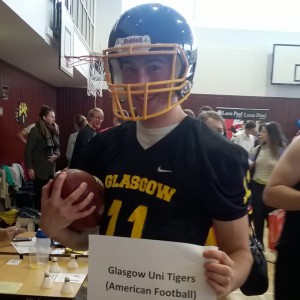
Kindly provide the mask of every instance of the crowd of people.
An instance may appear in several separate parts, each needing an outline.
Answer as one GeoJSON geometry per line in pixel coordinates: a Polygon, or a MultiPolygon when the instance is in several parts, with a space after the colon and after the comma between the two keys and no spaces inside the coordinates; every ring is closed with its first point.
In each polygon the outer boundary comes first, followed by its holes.
{"type": "MultiPolygon", "coordinates": [[[[182,109],[181,104],[190,96],[196,64],[197,50],[191,29],[186,20],[176,10],[157,4],[145,4],[133,8],[122,14],[111,32],[105,56],[107,82],[111,92],[115,117],[113,127],[100,131],[105,113],[99,108],[92,108],[87,114],[87,118],[80,114],[75,117],[74,123],[76,132],[70,134],[66,155],[69,167],[85,170],[105,182],[108,175],[121,178],[126,174],[131,177],[144,178],[166,186],[174,192],[164,204],[156,200],[156,196],[136,189],[114,188],[107,187],[106,192],[104,216],[101,221],[100,234],[172,241],[204,245],[209,231],[213,226],[219,249],[205,251],[204,256],[214,261],[205,265],[205,273],[208,283],[218,296],[224,296],[242,285],[250,271],[252,259],[248,243],[249,219],[247,214],[251,205],[253,213],[249,221],[253,223],[257,237],[264,245],[264,231],[269,213],[278,207],[287,210],[286,221],[278,248],[275,282],[275,299],[300,299],[300,290],[297,285],[297,276],[288,276],[289,271],[297,261],[297,252],[299,227],[300,161],[298,154],[300,147],[300,139],[296,137],[289,147],[279,122],[264,122],[257,126],[256,120],[246,120],[243,129],[228,139],[225,121],[211,106],[204,106],[199,109],[197,117],[192,109],[182,109]],[[133,231],[127,220],[134,208],[142,215],[138,230],[133,231]],[[122,42],[129,37],[149,36],[150,42],[147,47],[134,39],[128,45],[122,42]],[[111,216],[117,200],[122,204],[113,225],[111,216]],[[122,88],[130,94],[126,103],[129,113],[123,109],[122,88]],[[251,186],[245,183],[250,168],[252,172],[251,186]],[[168,170],[168,177],[159,172],[160,168],[168,170]],[[250,201],[247,197],[250,187],[252,196],[250,201]],[[120,48],[117,56],[115,46],[120,48]],[[134,22],[138,19],[145,22],[134,22]],[[141,202],[144,208],[142,213],[141,202]]],[[[17,136],[25,145],[25,163],[29,177],[34,183],[36,196],[34,207],[41,212],[40,226],[49,235],[64,245],[76,249],[88,249],[88,233],[79,233],[68,229],[70,223],[92,213],[95,207],[86,208],[92,197],[91,193],[80,205],[76,201],[86,188],[85,184],[80,185],[74,194],[62,203],[60,192],[67,173],[61,172],[54,184],[55,193],[50,190],[51,181],[56,171],[56,160],[60,158],[59,128],[55,121],[55,110],[43,104],[37,122],[18,132],[17,136]]]]}
{"type": "MultiPolygon", "coordinates": [[[[253,223],[257,237],[264,245],[264,229],[268,220],[268,214],[278,207],[289,208],[289,206],[280,202],[282,198],[273,196],[272,177],[279,181],[283,176],[276,166],[288,163],[286,159],[279,163],[280,158],[287,146],[287,141],[278,122],[261,123],[256,131],[257,126],[256,122],[249,120],[244,122],[244,127],[231,137],[231,143],[239,145],[247,151],[248,166],[252,171],[251,190],[252,194],[251,203],[253,214],[250,219],[253,223]],[[263,199],[264,192],[267,196],[265,203],[263,199]]],[[[46,105],[42,105],[38,121],[21,130],[16,137],[25,144],[25,163],[29,177],[34,183],[36,196],[34,206],[37,210],[41,210],[42,189],[54,175],[56,171],[55,162],[60,156],[59,130],[55,120],[54,110],[46,105]]],[[[83,164],[85,156],[96,151],[97,147],[91,145],[91,150],[86,146],[99,132],[103,133],[116,126],[127,123],[119,115],[114,117],[113,126],[99,130],[104,119],[104,112],[98,108],[93,108],[87,114],[87,118],[80,114],[75,117],[74,122],[75,132],[70,134],[66,154],[69,168],[83,168],[95,174],[94,170],[87,162],[83,164]]],[[[182,109],[183,116],[197,120],[226,138],[226,131],[225,119],[209,106],[202,106],[197,117],[192,109],[182,109]]],[[[166,135],[158,135],[159,130],[143,127],[143,122],[137,122],[137,139],[146,150],[166,135]],[[152,142],[143,143],[146,136],[152,142]]],[[[286,261],[292,263],[287,257],[293,257],[285,245],[286,241],[282,240],[278,249],[284,249],[280,253],[279,258],[278,273],[286,272],[286,261]]],[[[11,240],[13,229],[15,234],[20,232],[14,228],[10,227],[0,233],[0,245],[5,245],[11,240]]],[[[277,276],[275,288],[281,293],[286,294],[286,290],[282,283],[287,281],[285,276],[277,276]]],[[[122,110],[126,120],[130,119],[130,115],[127,111],[122,110]]],[[[285,235],[289,238],[289,231],[285,229],[285,235]]],[[[69,243],[69,240],[62,242],[69,243]]],[[[290,159],[295,160],[294,156],[290,159]]],[[[289,239],[288,243],[292,243],[289,239]]]]}

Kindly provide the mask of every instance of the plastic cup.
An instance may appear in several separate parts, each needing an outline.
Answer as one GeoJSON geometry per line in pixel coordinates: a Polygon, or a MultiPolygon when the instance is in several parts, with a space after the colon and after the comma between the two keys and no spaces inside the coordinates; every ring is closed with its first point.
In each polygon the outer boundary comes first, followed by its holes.
{"type": "Polygon", "coordinates": [[[50,238],[46,236],[46,234],[40,229],[38,229],[38,231],[36,234],[36,240],[37,256],[37,260],[38,264],[48,264],[50,251],[51,249],[51,245],[50,247],[51,242],[50,238]]]}
{"type": "Polygon", "coordinates": [[[38,268],[37,253],[37,248],[35,247],[30,247],[29,250],[29,260],[30,268],[32,269],[36,269],[38,268]]]}

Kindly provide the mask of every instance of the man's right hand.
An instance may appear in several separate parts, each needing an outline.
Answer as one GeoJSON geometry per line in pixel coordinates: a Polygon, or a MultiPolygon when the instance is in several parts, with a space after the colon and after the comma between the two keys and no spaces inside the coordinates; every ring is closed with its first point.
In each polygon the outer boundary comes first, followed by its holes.
{"type": "Polygon", "coordinates": [[[76,203],[79,198],[85,191],[88,183],[82,182],[78,188],[67,197],[64,200],[61,196],[62,187],[67,176],[66,172],[61,172],[58,176],[55,181],[51,180],[42,188],[41,211],[40,227],[47,235],[64,245],[77,250],[87,247],[88,238],[86,234],[72,231],[68,227],[72,222],[86,217],[92,213],[95,209],[95,206],[85,209],[94,197],[94,193],[89,193],[87,197],[83,201],[76,203]]]}

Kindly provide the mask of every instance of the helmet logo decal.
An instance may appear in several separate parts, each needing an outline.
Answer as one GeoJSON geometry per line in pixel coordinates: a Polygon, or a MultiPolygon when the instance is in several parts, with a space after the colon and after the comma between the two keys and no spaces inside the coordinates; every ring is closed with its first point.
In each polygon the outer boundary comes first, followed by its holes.
{"type": "Polygon", "coordinates": [[[115,47],[119,47],[128,45],[137,44],[151,44],[151,39],[149,35],[144,35],[146,36],[130,36],[123,38],[117,38],[115,43],[115,47]]]}

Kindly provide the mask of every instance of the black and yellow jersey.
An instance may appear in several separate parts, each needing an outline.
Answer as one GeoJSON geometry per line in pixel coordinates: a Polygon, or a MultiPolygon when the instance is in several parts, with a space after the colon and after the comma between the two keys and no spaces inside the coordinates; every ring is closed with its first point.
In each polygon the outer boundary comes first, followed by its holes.
{"type": "Polygon", "coordinates": [[[233,144],[198,120],[186,117],[179,125],[166,136],[148,149],[142,149],[136,137],[136,122],[128,122],[99,134],[90,141],[85,149],[81,168],[99,178],[105,184],[105,211],[100,228],[100,234],[192,243],[200,245],[204,244],[213,219],[226,221],[237,219],[247,214],[247,203],[245,179],[248,168],[248,153],[240,146],[233,144]]]}

